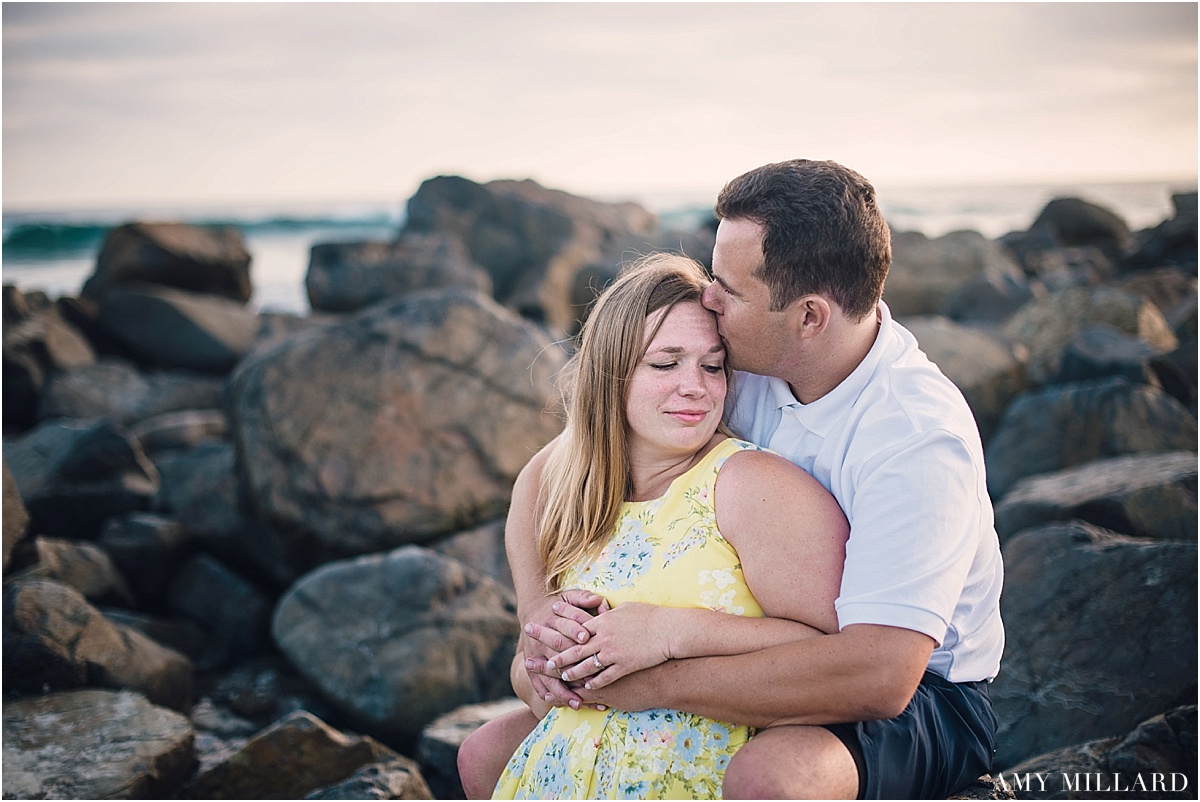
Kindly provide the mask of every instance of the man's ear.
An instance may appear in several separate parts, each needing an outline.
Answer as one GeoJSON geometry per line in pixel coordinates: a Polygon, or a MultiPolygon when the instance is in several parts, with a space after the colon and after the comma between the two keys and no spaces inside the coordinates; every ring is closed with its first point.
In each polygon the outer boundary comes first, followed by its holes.
{"type": "Polygon", "coordinates": [[[825,331],[831,322],[833,310],[829,301],[824,296],[817,294],[810,294],[801,297],[794,302],[789,309],[794,333],[801,339],[816,337],[825,331]]]}

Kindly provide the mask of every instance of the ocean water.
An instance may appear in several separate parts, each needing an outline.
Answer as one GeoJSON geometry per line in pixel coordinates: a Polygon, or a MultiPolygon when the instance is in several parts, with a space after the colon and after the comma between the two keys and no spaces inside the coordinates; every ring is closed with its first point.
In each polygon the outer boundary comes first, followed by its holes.
{"type": "MultiPolygon", "coordinates": [[[[110,227],[134,220],[181,220],[197,224],[238,226],[252,256],[253,306],[259,310],[305,314],[310,310],[304,286],[310,249],[315,243],[390,239],[401,229],[404,219],[403,202],[203,209],[127,209],[50,212],[6,210],[3,215],[3,247],[0,268],[4,284],[14,284],[25,291],[41,290],[53,297],[76,294],[92,271],[105,233],[110,227]]],[[[1152,227],[1173,214],[1170,196],[1175,192],[1196,190],[1195,183],[1161,182],[1003,186],[909,187],[878,186],[880,203],[894,231],[919,231],[933,238],[955,230],[972,229],[992,238],[1029,227],[1046,203],[1056,197],[1080,197],[1106,207],[1123,217],[1132,230],[1152,227]]],[[[679,229],[695,228],[711,215],[712,198],[676,193],[632,197],[658,215],[663,226],[679,229]]]]}

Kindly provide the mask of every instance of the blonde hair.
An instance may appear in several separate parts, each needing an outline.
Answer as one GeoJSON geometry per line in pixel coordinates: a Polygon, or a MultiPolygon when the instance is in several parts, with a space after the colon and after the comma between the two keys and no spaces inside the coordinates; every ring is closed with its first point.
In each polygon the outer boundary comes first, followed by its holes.
{"type": "MultiPolygon", "coordinates": [[[[633,493],[627,438],[626,385],[670,309],[680,302],[698,302],[709,282],[702,266],[687,257],[671,254],[651,254],[629,265],[609,288],[601,294],[581,330],[579,348],[562,373],[560,385],[567,417],[565,429],[543,470],[539,498],[538,548],[546,569],[547,592],[557,592],[570,568],[596,553],[611,535],[622,503],[633,493]],[[659,310],[664,310],[650,332],[645,331],[647,320],[659,310]]],[[[726,380],[731,372],[726,361],[726,380]]]]}

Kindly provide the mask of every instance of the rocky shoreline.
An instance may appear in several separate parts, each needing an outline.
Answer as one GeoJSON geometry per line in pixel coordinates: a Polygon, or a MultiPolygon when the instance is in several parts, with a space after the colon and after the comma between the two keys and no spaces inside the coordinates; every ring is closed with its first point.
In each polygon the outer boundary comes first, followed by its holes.
{"type": "MultiPolygon", "coordinates": [[[[470,729],[509,706],[507,667],[517,635],[515,600],[503,550],[503,518],[518,469],[560,426],[551,382],[590,299],[631,255],[669,248],[709,262],[714,230],[666,231],[639,205],[601,203],[522,181],[475,182],[447,175],[426,181],[409,202],[406,225],[389,241],[314,246],[305,284],[314,313],[302,317],[250,311],[251,260],[237,231],[138,221],[111,230],[79,298],[4,289],[4,798],[450,798],[460,794],[452,756],[470,729]]],[[[990,689],[1000,723],[998,768],[1011,772],[1157,772],[1187,777],[1186,798],[1196,793],[1197,603],[1197,200],[1193,193],[1174,197],[1175,215],[1154,229],[1132,232],[1113,212],[1076,199],[1053,200],[1027,230],[990,240],[973,231],[933,238],[897,231],[885,300],[969,401],[980,426],[1007,573],[1002,608],[1009,639],[1000,676],[990,689]]],[[[998,781],[971,790],[976,798],[1008,793],[998,781]]]]}

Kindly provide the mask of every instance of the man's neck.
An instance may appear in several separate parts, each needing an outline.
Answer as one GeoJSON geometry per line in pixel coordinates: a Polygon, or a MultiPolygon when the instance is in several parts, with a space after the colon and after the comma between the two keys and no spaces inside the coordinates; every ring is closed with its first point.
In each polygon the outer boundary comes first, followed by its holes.
{"type": "Polygon", "coordinates": [[[880,318],[877,312],[858,322],[851,322],[844,317],[831,323],[818,340],[811,344],[806,364],[795,371],[792,377],[781,376],[787,380],[792,393],[797,400],[804,404],[812,403],[832,391],[854,372],[866,357],[875,343],[880,327],[880,318]]]}

